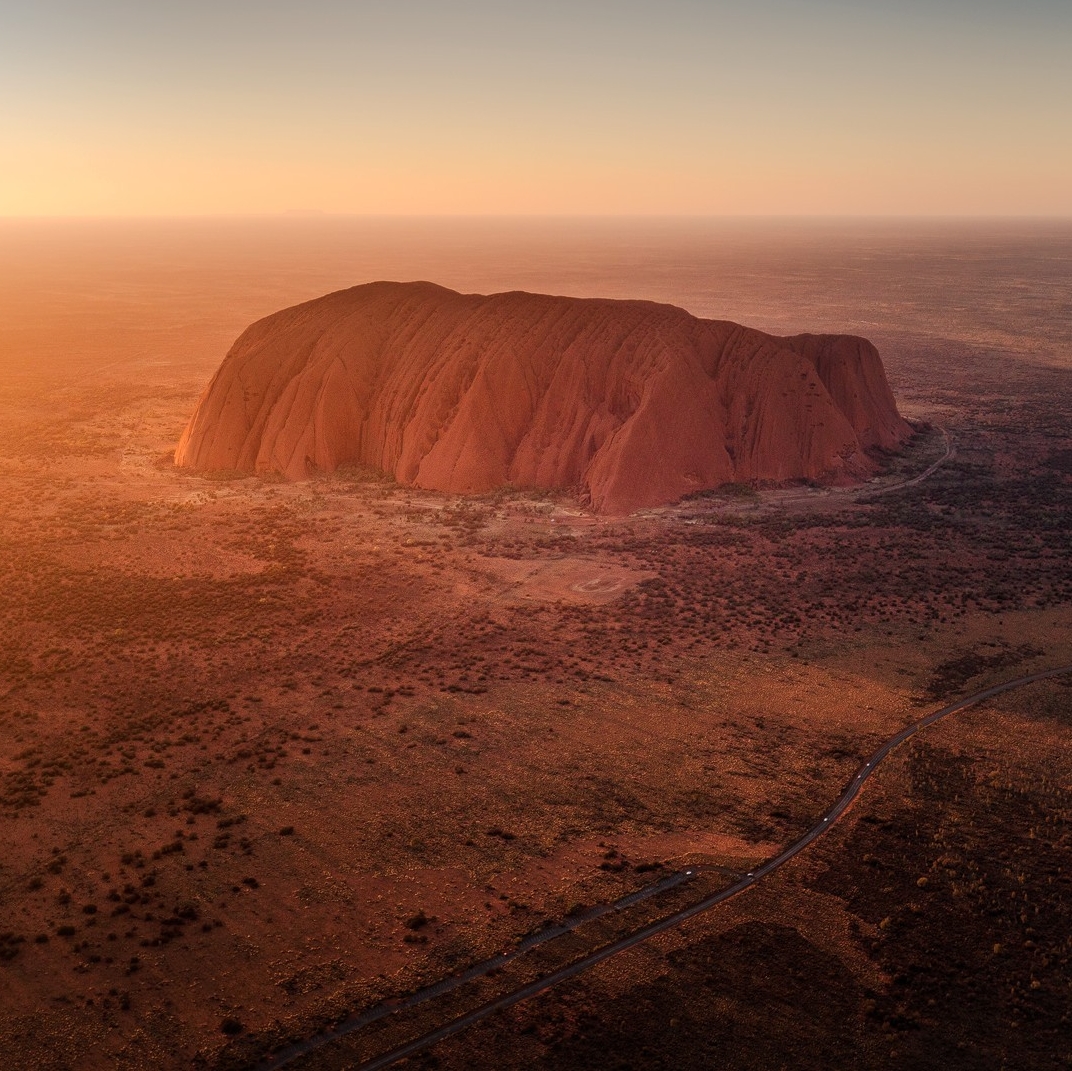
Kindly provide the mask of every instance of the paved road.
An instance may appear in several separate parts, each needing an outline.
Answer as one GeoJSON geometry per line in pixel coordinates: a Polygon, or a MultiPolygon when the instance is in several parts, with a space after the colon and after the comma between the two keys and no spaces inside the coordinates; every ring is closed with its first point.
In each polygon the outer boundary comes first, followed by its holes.
{"type": "Polygon", "coordinates": [[[954,441],[945,427],[938,425],[938,429],[942,434],[945,446],[943,455],[915,477],[904,481],[882,487],[875,488],[869,492],[866,486],[861,490],[857,489],[862,497],[875,496],[888,493],[918,484],[929,478],[934,472],[954,455],[955,451],[954,441]]]}
{"type": "MultiPolygon", "coordinates": [[[[863,763],[836,802],[807,833],[783,851],[734,883],[689,907],[646,926],[553,973],[503,995],[446,1024],[359,1066],[358,1071],[376,1071],[414,1054],[502,1010],[583,973],[599,963],[674,927],[740,894],[788,862],[831,828],[855,799],[882,761],[896,748],[922,730],[940,720],[1007,691],[1052,678],[1072,673],[1072,664],[1019,677],[968,696],[919,719],[886,741],[863,763]]],[[[416,1006],[503,966],[512,957],[579,924],[561,924],[530,938],[518,948],[400,1000],[386,1003],[343,1023],[333,1030],[289,1047],[261,1066],[261,1071],[275,1071],[345,1035],[401,1009],[416,1006]]],[[[603,915],[689,880],[692,871],[675,873],[631,896],[595,911],[603,915]]],[[[587,921],[591,914],[578,921],[587,921]]]]}
{"type": "Polygon", "coordinates": [[[772,500],[781,505],[813,501],[818,498],[841,497],[852,496],[859,500],[864,501],[920,484],[929,478],[943,465],[955,455],[955,442],[946,428],[942,426],[936,426],[944,440],[944,450],[942,455],[916,476],[893,483],[885,484],[868,484],[821,488],[821,489],[810,488],[802,491],[772,492],[772,500]]]}

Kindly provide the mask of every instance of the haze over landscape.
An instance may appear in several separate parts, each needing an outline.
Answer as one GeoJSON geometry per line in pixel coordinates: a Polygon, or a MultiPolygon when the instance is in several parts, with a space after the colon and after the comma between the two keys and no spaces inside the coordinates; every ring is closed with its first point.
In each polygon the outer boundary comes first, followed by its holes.
{"type": "Polygon", "coordinates": [[[1056,1071],[1072,1063],[1072,275],[1072,10],[1062,2],[698,3],[196,3],[178,7],[48,0],[0,15],[0,319],[0,1061],[6,1070],[448,1068],[452,1071],[766,1068],[1056,1071]]]}

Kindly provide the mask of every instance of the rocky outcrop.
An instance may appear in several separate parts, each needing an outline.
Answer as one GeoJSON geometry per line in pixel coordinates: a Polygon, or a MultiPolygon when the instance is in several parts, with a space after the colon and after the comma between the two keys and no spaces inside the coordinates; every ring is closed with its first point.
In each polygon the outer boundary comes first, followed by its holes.
{"type": "Polygon", "coordinates": [[[276,471],[296,480],[349,462],[369,465],[413,486],[457,493],[486,492],[501,486],[575,489],[598,511],[617,514],[674,501],[683,495],[732,481],[867,477],[876,470],[868,451],[898,446],[911,431],[898,414],[878,353],[864,338],[805,334],[781,339],[728,322],[699,319],[678,308],[651,302],[564,298],[517,292],[487,296],[463,295],[431,283],[379,283],[355,287],[278,312],[252,325],[237,340],[200,399],[175,453],[177,465],[204,470],[276,471]]]}

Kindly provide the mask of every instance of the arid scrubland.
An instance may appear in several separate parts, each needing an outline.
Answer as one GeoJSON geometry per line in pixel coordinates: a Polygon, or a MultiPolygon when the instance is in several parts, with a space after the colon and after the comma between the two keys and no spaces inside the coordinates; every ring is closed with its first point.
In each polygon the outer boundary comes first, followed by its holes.
{"type": "MultiPolygon", "coordinates": [[[[209,237],[171,225],[117,236],[120,252],[96,255],[92,227],[63,239],[7,230],[0,254],[0,1049],[9,1068],[251,1067],[276,1046],[517,945],[556,919],[586,920],[441,1003],[383,1021],[295,1066],[344,1067],[726,884],[809,829],[872,748],[915,717],[988,684],[1072,660],[1072,390],[1060,244],[852,236],[816,255],[802,238],[643,237],[633,279],[603,237],[526,238],[461,228],[467,262],[442,238],[442,271],[410,260],[429,243],[310,226],[286,240],[231,228],[226,258],[209,237]],[[569,495],[498,494],[466,499],[409,490],[358,469],[299,483],[175,471],[170,458],[203,384],[240,329],[265,312],[361,279],[431,275],[467,292],[510,288],[656,298],[788,334],[806,327],[863,333],[878,345],[900,408],[919,433],[876,482],[856,490],[735,486],[617,521],[588,514],[569,495]],[[688,867],[693,880],[615,913],[589,919],[590,910],[688,867]]],[[[832,832],[743,897],[425,1053],[418,1066],[570,1068],[724,1066],[1045,1068],[1067,1066],[1071,692],[1056,680],[1008,695],[937,725],[890,758],[832,832]]]]}
{"type": "MultiPolygon", "coordinates": [[[[277,1041],[508,947],[544,923],[648,884],[659,870],[699,864],[708,886],[767,857],[813,823],[868,749],[929,706],[983,683],[1069,658],[1069,395],[1042,384],[1002,408],[984,394],[942,420],[956,450],[924,483],[886,490],[928,467],[946,448],[932,420],[878,482],[858,492],[733,487],[619,521],[589,516],[563,496],[511,492],[467,500],[406,490],[369,472],[349,471],[299,484],[174,470],[167,451],[188,401],[181,391],[69,392],[63,413],[12,390],[3,434],[3,633],[0,765],[3,1033],[18,1067],[245,1061],[277,1041]]],[[[1053,855],[1023,856],[1013,812],[1026,806],[1036,846],[1058,851],[1070,800],[1059,770],[1026,788],[1069,730],[1061,685],[1052,684],[1044,720],[1012,699],[923,740],[856,810],[848,826],[799,866],[809,894],[838,898],[846,932],[822,952],[872,963],[865,1034],[877,1015],[895,1036],[916,1012],[886,984],[923,936],[897,921],[937,902],[934,886],[960,889],[948,910],[1005,894],[981,872],[980,842],[1004,844],[984,865],[1046,879],[1053,855]],[[989,720],[999,735],[1024,718],[1041,751],[971,748],[968,737],[989,720]]],[[[725,930],[732,911],[700,943],[665,953],[693,972],[724,946],[767,948],[778,963],[811,956],[807,927],[785,942],[768,918],[725,930]]],[[[1060,963],[1059,896],[1044,923],[989,944],[1052,943],[1046,963],[1060,963]]],[[[1011,951],[989,968],[1022,972],[1036,960],[1011,951]]],[[[1024,980],[1020,1001],[1029,1010],[1052,991],[1024,980]]],[[[571,1053],[581,1037],[563,1023],[549,1034],[571,1053]]],[[[781,880],[754,903],[799,895],[781,880]]]]}

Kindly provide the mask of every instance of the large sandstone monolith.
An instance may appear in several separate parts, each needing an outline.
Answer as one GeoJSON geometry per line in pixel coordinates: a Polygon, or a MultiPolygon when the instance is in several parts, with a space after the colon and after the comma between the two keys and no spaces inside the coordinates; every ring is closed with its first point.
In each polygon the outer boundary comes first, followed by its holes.
{"type": "Polygon", "coordinates": [[[911,432],[898,413],[879,355],[868,341],[852,336],[808,335],[780,338],[723,321],[703,320],[673,306],[641,301],[563,298],[518,292],[466,296],[432,284],[379,282],[344,290],[273,314],[252,325],[238,338],[200,399],[176,450],[177,465],[204,470],[276,471],[296,480],[352,462],[372,466],[411,486],[465,494],[503,487],[576,489],[599,512],[618,514],[673,501],[688,493],[735,481],[866,478],[877,470],[869,451],[896,448],[911,432]]]}

